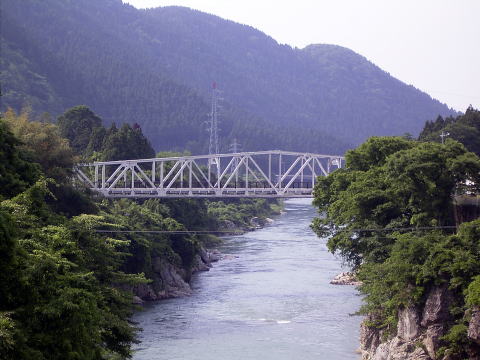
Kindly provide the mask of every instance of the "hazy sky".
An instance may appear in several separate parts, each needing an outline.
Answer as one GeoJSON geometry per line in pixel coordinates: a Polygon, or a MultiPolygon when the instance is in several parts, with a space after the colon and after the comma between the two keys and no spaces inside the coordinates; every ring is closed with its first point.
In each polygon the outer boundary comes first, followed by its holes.
{"type": "Polygon", "coordinates": [[[283,0],[123,0],[139,8],[178,5],[196,9],[257,28],[282,43],[301,48],[311,43],[328,43],[347,47],[364,56],[395,77],[424,91],[457,110],[464,111],[469,104],[480,110],[480,0],[283,0]]]}

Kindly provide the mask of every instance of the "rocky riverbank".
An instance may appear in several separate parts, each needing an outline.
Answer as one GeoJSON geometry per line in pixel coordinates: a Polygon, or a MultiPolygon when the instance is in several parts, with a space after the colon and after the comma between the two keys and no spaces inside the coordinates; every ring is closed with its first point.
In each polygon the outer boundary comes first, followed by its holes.
{"type": "Polygon", "coordinates": [[[343,272],[334,277],[335,278],[330,281],[330,284],[335,285],[347,285],[358,286],[362,284],[357,278],[355,274],[352,272],[343,272]]]}
{"type": "MultiPolygon", "coordinates": [[[[132,303],[140,305],[146,302],[191,295],[192,291],[189,283],[193,274],[200,271],[207,271],[211,268],[213,263],[229,256],[222,254],[217,250],[208,250],[202,247],[199,252],[195,255],[192,265],[188,270],[168,262],[165,258],[157,257],[152,258],[152,265],[153,275],[150,283],[136,285],[132,290],[134,295],[132,303]]],[[[240,226],[231,221],[223,221],[221,225],[221,230],[226,235],[236,235],[261,228],[274,222],[269,218],[252,217],[247,225],[240,226]]]]}
{"type": "MultiPolygon", "coordinates": [[[[441,348],[444,344],[442,337],[445,336],[452,320],[451,309],[454,304],[454,297],[446,285],[433,287],[428,294],[425,304],[421,307],[415,306],[403,308],[398,311],[398,321],[396,331],[388,336],[385,329],[379,329],[373,326],[376,318],[372,315],[367,316],[362,324],[360,337],[362,360],[452,360],[457,359],[448,355],[448,351],[444,352],[441,348]]],[[[468,324],[468,337],[475,342],[464,349],[469,355],[469,360],[479,360],[480,346],[480,308],[469,309],[469,314],[465,314],[465,319],[469,319],[468,324]]]]}
{"type": "Polygon", "coordinates": [[[222,258],[222,254],[216,250],[210,251],[203,248],[195,256],[191,269],[187,270],[180,267],[169,262],[165,259],[160,257],[153,258],[152,265],[153,275],[151,283],[137,285],[132,289],[134,294],[133,303],[138,304],[143,304],[143,302],[190,295],[192,291],[189,283],[192,275],[197,272],[202,271],[207,271],[211,268],[212,264],[222,258]]]}
{"type": "Polygon", "coordinates": [[[236,223],[230,220],[224,220],[220,222],[220,231],[224,232],[225,235],[236,235],[262,228],[267,225],[272,223],[274,220],[270,218],[266,217],[265,218],[259,217],[252,217],[247,224],[242,224],[236,223]]]}

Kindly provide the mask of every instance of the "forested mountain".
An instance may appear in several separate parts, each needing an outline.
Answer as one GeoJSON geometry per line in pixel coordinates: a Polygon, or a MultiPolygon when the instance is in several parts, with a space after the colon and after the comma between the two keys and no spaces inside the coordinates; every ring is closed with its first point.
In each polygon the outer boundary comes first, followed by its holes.
{"type": "Polygon", "coordinates": [[[293,49],[286,45],[280,45],[273,39],[253,28],[199,12],[179,7],[165,7],[145,11],[146,19],[135,26],[138,34],[150,34],[150,41],[158,43],[156,55],[161,63],[178,79],[198,89],[207,89],[210,79],[215,78],[227,89],[224,95],[226,100],[268,120],[284,124],[298,123],[342,137],[350,142],[359,143],[371,135],[402,134],[406,132],[418,133],[426,119],[433,114],[449,113],[448,108],[411,86],[405,84],[386,73],[363,57],[346,48],[333,45],[310,45],[303,49],[293,49]]]}
{"type": "Polygon", "coordinates": [[[206,151],[205,122],[208,118],[211,83],[216,80],[223,91],[221,119],[221,147],[224,152],[233,138],[237,138],[244,150],[279,148],[303,151],[341,152],[371,135],[418,133],[425,120],[439,115],[446,116],[453,112],[427,95],[393,78],[361,56],[347,49],[331,45],[312,45],[304,49],[296,49],[283,45],[255,29],[187,8],[169,7],[146,10],[138,10],[117,0],[20,0],[3,0],[2,4],[1,54],[2,110],[11,105],[16,110],[29,103],[38,114],[46,110],[56,116],[67,108],[81,104],[87,105],[107,122],[140,124],[156,150],[177,150],[186,148],[194,152],[206,151]]]}

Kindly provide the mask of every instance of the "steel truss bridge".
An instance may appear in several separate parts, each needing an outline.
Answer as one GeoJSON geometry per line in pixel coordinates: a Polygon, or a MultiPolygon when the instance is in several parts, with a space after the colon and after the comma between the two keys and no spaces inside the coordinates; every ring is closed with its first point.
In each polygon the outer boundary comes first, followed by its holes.
{"type": "Polygon", "coordinates": [[[344,160],[343,156],[291,152],[275,150],[267,151],[161,158],[100,162],[88,164],[79,164],[75,167],[76,181],[80,186],[84,186],[109,198],[190,198],[211,197],[215,198],[234,197],[311,198],[317,176],[325,176],[335,169],[343,166],[344,160]]]}

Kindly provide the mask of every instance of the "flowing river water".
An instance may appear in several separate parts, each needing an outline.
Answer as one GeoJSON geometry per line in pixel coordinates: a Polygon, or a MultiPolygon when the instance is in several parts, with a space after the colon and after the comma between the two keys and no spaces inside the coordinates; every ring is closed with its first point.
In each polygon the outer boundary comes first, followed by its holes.
{"type": "Polygon", "coordinates": [[[342,270],[340,261],[327,251],[325,240],[317,238],[309,226],[316,213],[309,199],[297,199],[285,201],[285,214],[278,216],[272,224],[262,229],[242,235],[227,238],[219,251],[232,256],[214,264],[212,270],[194,275],[191,283],[193,296],[166,300],[147,305],[144,310],[135,314],[134,319],[143,330],[139,337],[140,343],[135,347],[134,360],[238,360],[321,360],[341,360],[358,359],[360,317],[350,315],[359,309],[361,300],[354,287],[330,285],[329,281],[342,270]]]}

